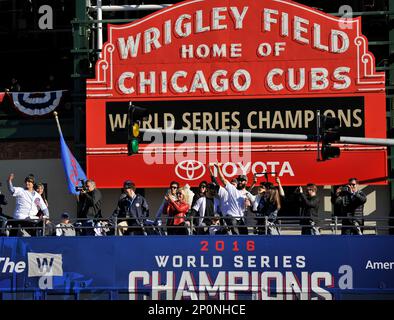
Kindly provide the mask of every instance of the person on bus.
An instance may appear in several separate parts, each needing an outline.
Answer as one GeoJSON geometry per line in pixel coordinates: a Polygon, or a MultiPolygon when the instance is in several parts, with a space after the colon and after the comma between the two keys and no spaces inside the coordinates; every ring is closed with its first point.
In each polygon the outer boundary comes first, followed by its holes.
{"type": "Polygon", "coordinates": [[[301,220],[300,221],[302,226],[301,231],[302,235],[317,235],[321,234],[317,226],[319,223],[318,219],[319,201],[317,194],[317,187],[314,183],[309,183],[306,187],[306,192],[304,193],[301,185],[298,189],[298,195],[299,199],[301,220]]]}
{"type": "Polygon", "coordinates": [[[189,206],[185,199],[185,195],[184,190],[181,188],[176,191],[176,195],[177,199],[175,200],[168,194],[164,197],[167,202],[166,211],[168,215],[167,222],[167,233],[170,235],[186,235],[190,234],[190,223],[187,219],[187,214],[189,210],[189,206]]]}
{"type": "Polygon", "coordinates": [[[337,188],[333,197],[332,201],[334,204],[334,206],[340,209],[340,213],[339,213],[342,218],[342,235],[362,235],[363,233],[362,228],[364,224],[363,218],[364,206],[367,200],[365,193],[359,189],[359,183],[357,178],[351,178],[348,180],[348,184],[337,188]]]}

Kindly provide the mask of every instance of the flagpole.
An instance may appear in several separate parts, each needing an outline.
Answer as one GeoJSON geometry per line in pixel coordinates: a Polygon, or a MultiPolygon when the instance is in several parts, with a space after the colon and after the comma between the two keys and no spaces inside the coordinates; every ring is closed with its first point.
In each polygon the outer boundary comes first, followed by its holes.
{"type": "Polygon", "coordinates": [[[59,134],[63,134],[62,133],[58,117],[58,113],[55,111],[54,110],[53,114],[55,117],[55,121],[56,119],[57,126],[59,133],[59,134]]]}
{"type": "Polygon", "coordinates": [[[68,185],[69,192],[77,196],[77,200],[79,195],[80,194],[76,193],[75,186],[77,186],[79,180],[86,180],[87,178],[85,173],[80,166],[78,162],[72,154],[67,145],[62,134],[62,133],[58,117],[58,113],[54,110],[53,114],[55,118],[60,137],[60,147],[61,157],[65,173],[67,185],[68,185]]]}

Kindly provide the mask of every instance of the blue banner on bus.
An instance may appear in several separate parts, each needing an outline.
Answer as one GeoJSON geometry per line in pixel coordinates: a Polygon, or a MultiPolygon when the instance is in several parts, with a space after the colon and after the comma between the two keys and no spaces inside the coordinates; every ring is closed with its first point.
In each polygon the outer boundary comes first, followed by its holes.
{"type": "Polygon", "coordinates": [[[178,300],[183,299],[200,300],[217,299],[221,300],[310,299],[346,299],[394,297],[394,237],[386,236],[238,236],[192,237],[182,236],[157,237],[132,236],[128,237],[84,237],[0,238],[0,293],[5,294],[20,292],[39,292],[65,294],[77,294],[83,292],[115,292],[129,299],[178,300]]]}

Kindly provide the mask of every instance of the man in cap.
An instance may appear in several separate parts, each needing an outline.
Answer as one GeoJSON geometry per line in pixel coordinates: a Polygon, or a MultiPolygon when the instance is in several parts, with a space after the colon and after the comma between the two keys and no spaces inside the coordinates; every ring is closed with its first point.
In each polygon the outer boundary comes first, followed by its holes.
{"type": "Polygon", "coordinates": [[[230,227],[233,234],[248,234],[248,230],[245,224],[245,210],[247,203],[245,200],[246,198],[245,194],[241,192],[240,187],[245,182],[237,180],[243,176],[236,178],[238,183],[237,187],[232,183],[231,183],[225,178],[221,169],[221,164],[216,162],[215,166],[219,176],[220,181],[222,182],[225,187],[226,194],[219,194],[220,199],[225,205],[225,209],[223,213],[226,218],[226,224],[230,227]]]}
{"type": "Polygon", "coordinates": [[[143,196],[136,193],[136,188],[135,183],[129,180],[126,180],[123,185],[122,193],[118,202],[118,206],[115,210],[114,214],[118,219],[118,230],[120,235],[128,234],[141,235],[147,234],[144,227],[145,221],[149,214],[149,207],[147,202],[143,196]]]}
{"type": "Polygon", "coordinates": [[[76,234],[74,226],[70,221],[70,217],[68,213],[67,212],[63,212],[61,216],[61,222],[57,225],[56,226],[56,236],[75,236],[76,234]]]}
{"type": "Polygon", "coordinates": [[[208,229],[208,234],[211,235],[221,235],[228,234],[228,231],[226,226],[221,222],[222,218],[219,214],[215,214],[211,219],[211,221],[210,225],[208,229]]]}

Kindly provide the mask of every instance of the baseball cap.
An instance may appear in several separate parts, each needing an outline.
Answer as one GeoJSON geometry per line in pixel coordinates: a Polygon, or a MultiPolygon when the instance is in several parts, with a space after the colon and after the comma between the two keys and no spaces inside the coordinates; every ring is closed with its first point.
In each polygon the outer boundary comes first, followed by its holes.
{"type": "Polygon", "coordinates": [[[130,189],[135,187],[135,184],[130,180],[126,180],[125,182],[124,180],[123,188],[126,189],[130,189]]]}
{"type": "Polygon", "coordinates": [[[248,181],[248,179],[246,175],[239,175],[237,179],[239,182],[244,181],[248,181]]]}
{"type": "Polygon", "coordinates": [[[68,213],[67,212],[63,212],[65,213],[62,213],[61,218],[64,219],[69,219],[70,217],[68,213]]]}

